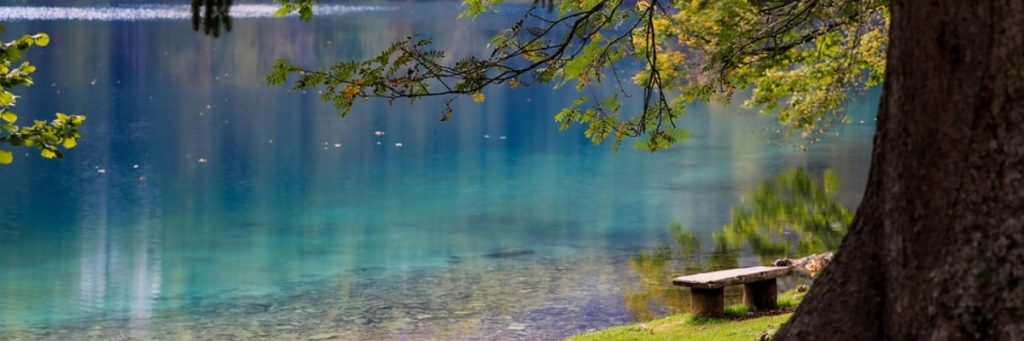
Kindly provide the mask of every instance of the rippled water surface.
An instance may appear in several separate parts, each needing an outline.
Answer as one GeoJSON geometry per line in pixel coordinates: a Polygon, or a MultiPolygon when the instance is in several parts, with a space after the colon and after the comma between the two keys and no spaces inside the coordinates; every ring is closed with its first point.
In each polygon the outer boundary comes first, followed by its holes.
{"type": "MultiPolygon", "coordinates": [[[[20,120],[45,119],[57,111],[88,116],[81,141],[64,162],[44,160],[27,150],[17,150],[14,164],[0,167],[0,340],[108,340],[503,339],[555,339],[640,318],[642,309],[662,314],[680,309],[659,295],[644,296],[635,256],[673,242],[668,229],[676,222],[707,245],[729,219],[730,211],[756,183],[798,166],[817,176],[831,167],[843,182],[836,199],[852,208],[858,202],[867,171],[876,97],[849,105],[852,122],[837,136],[804,152],[775,144],[763,130],[773,127],[771,121],[734,107],[695,104],[683,122],[693,139],[669,151],[656,153],[594,146],[575,128],[559,133],[552,116],[579,94],[546,86],[487,91],[485,103],[457,100],[452,121],[439,123],[442,104],[436,101],[388,104],[370,101],[342,120],[316,93],[269,87],[261,80],[278,57],[316,66],[370,56],[408,35],[434,36],[436,45],[456,56],[488,53],[487,38],[520,18],[525,7],[511,6],[475,20],[456,21],[458,3],[332,4],[307,25],[294,18],[272,19],[273,6],[236,7],[232,30],[215,39],[192,30],[186,1],[143,5],[128,1],[113,4],[5,1],[0,16],[7,28],[4,41],[25,33],[48,32],[52,45],[29,50],[25,58],[38,66],[34,87],[16,89],[20,120]]],[[[760,262],[748,249],[736,250],[742,266],[760,262]]],[[[684,274],[686,268],[667,265],[664,277],[684,274]]]]}

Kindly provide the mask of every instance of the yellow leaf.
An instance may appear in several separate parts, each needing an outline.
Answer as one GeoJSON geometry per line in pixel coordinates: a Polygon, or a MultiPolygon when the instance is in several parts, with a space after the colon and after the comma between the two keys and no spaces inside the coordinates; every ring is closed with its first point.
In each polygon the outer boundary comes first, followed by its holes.
{"type": "Polygon", "coordinates": [[[41,152],[41,156],[45,158],[50,159],[54,158],[55,156],[54,152],[51,151],[47,149],[43,149],[41,152]]]}
{"type": "Polygon", "coordinates": [[[49,36],[47,34],[43,33],[39,33],[33,37],[35,40],[36,45],[41,46],[46,46],[49,44],[50,40],[49,36]]]}
{"type": "Polygon", "coordinates": [[[484,101],[485,100],[485,96],[482,93],[478,92],[474,94],[473,97],[474,102],[480,103],[484,101]]]}
{"type": "Polygon", "coordinates": [[[10,164],[13,160],[13,153],[9,151],[4,150],[0,150],[0,164],[10,164]]]}
{"type": "Polygon", "coordinates": [[[66,138],[63,143],[64,148],[66,149],[70,149],[76,146],[77,144],[76,139],[72,138],[66,138]]]}

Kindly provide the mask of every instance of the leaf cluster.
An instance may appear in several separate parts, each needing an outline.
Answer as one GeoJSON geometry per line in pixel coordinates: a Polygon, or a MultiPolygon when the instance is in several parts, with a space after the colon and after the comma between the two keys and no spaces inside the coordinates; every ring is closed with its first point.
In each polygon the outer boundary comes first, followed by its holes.
{"type": "Polygon", "coordinates": [[[275,0],[276,2],[280,2],[280,7],[274,14],[275,17],[283,17],[293,13],[298,13],[301,20],[302,20],[308,23],[313,17],[313,8],[314,4],[319,2],[319,0],[275,0]]]}
{"type": "MultiPolygon", "coordinates": [[[[1,44],[0,49],[0,143],[4,143],[14,147],[24,146],[38,148],[42,157],[63,159],[63,154],[58,147],[69,149],[75,147],[80,136],[79,129],[85,117],[57,113],[55,119],[49,122],[36,120],[30,125],[16,125],[18,117],[11,109],[19,97],[7,90],[20,85],[28,86],[32,85],[31,74],[37,69],[28,62],[23,62],[15,68],[12,63],[20,60],[25,50],[34,45],[45,46],[49,44],[49,37],[42,33],[34,35],[26,35],[16,40],[1,44]]],[[[0,149],[0,164],[10,164],[13,160],[13,153],[7,150],[0,149]]],[[[4,26],[0,26],[1,32],[4,26]]]]}
{"type": "Polygon", "coordinates": [[[683,47],[663,52],[665,62],[660,66],[673,75],[673,86],[681,93],[680,101],[729,101],[737,90],[751,89],[750,97],[743,102],[746,107],[759,109],[762,114],[776,116],[782,127],[774,131],[782,138],[798,137],[805,143],[816,143],[838,124],[845,122],[843,107],[849,97],[880,83],[884,76],[888,28],[888,2],[883,0],[764,0],[756,1],[734,0],[696,0],[676,3],[677,13],[664,23],[665,43],[683,47]]]}

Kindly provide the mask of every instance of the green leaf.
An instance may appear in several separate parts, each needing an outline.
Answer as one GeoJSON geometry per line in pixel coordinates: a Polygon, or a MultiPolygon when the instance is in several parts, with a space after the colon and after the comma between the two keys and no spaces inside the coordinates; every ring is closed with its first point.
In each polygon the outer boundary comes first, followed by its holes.
{"type": "Polygon", "coordinates": [[[300,19],[308,23],[312,19],[313,13],[312,8],[308,7],[302,7],[299,11],[300,19]]]}
{"type": "Polygon", "coordinates": [[[13,162],[13,153],[9,151],[4,150],[0,150],[0,164],[9,164],[13,162]]]}
{"type": "Polygon", "coordinates": [[[49,142],[51,143],[55,143],[59,141],[59,140],[54,134],[47,132],[42,132],[44,133],[39,134],[49,142]]]}
{"type": "Polygon", "coordinates": [[[7,59],[10,61],[16,61],[20,60],[22,55],[22,51],[16,47],[15,46],[11,46],[6,48],[7,59]]]}
{"type": "Polygon", "coordinates": [[[19,146],[23,143],[22,142],[21,138],[17,135],[12,135],[7,138],[6,142],[15,147],[19,146]]]}
{"type": "Polygon", "coordinates": [[[288,7],[281,7],[274,13],[274,17],[279,17],[277,18],[283,17],[290,13],[290,8],[288,7]]]}
{"type": "Polygon", "coordinates": [[[13,123],[17,120],[17,116],[13,113],[5,111],[1,113],[0,114],[0,118],[9,123],[13,123]]]}
{"type": "Polygon", "coordinates": [[[32,37],[36,40],[35,41],[36,45],[41,46],[46,46],[49,44],[50,40],[49,36],[44,33],[40,33],[32,37]]]}
{"type": "Polygon", "coordinates": [[[12,93],[4,91],[0,93],[0,106],[5,106],[3,107],[9,106],[14,104],[15,97],[12,93]]]}
{"type": "Polygon", "coordinates": [[[76,128],[80,126],[85,119],[86,121],[86,116],[82,115],[78,115],[74,116],[71,116],[71,126],[72,128],[76,128]]]}

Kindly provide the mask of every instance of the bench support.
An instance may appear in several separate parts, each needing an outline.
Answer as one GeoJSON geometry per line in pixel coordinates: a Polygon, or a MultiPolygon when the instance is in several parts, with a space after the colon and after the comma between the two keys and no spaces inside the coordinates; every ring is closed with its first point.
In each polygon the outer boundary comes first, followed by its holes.
{"type": "Polygon", "coordinates": [[[701,315],[719,317],[724,316],[724,287],[732,285],[744,284],[743,289],[744,294],[743,303],[755,310],[761,310],[777,308],[777,277],[784,276],[791,272],[790,267],[773,267],[758,266],[754,267],[717,271],[708,273],[693,274],[672,279],[674,285],[686,286],[691,288],[691,312],[694,316],[701,315]]]}
{"type": "Polygon", "coordinates": [[[743,284],[743,304],[756,310],[764,310],[777,308],[777,280],[774,278],[743,284]]]}
{"type": "Polygon", "coordinates": [[[724,288],[708,289],[691,288],[691,315],[698,316],[722,317],[724,314],[724,288]]]}

